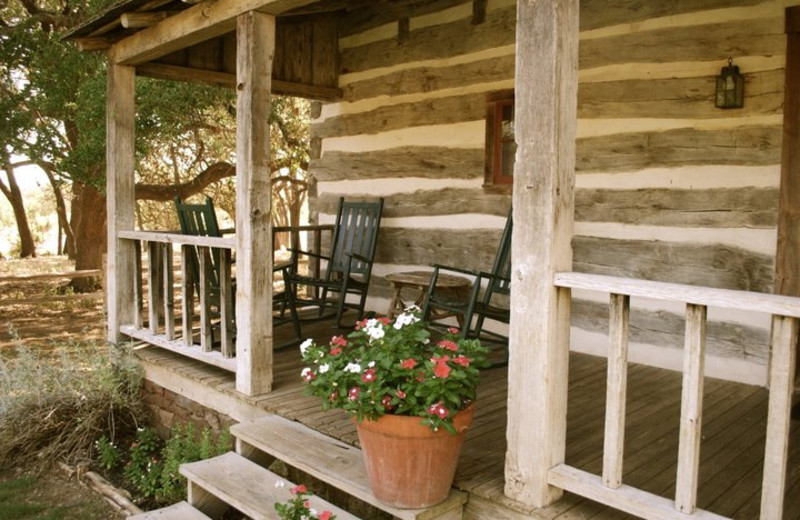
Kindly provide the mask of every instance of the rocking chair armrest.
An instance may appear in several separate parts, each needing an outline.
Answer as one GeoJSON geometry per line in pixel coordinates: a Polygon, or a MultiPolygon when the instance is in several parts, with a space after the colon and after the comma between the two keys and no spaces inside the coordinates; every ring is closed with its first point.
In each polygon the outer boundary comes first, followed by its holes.
{"type": "Polygon", "coordinates": [[[297,249],[288,249],[292,254],[293,257],[300,255],[308,256],[325,260],[330,260],[330,257],[319,253],[297,249]]]}
{"type": "Polygon", "coordinates": [[[478,275],[480,278],[500,280],[510,281],[509,277],[502,276],[492,273],[484,271],[480,271],[479,270],[478,275]]]}
{"type": "Polygon", "coordinates": [[[354,259],[367,264],[371,264],[373,263],[373,259],[371,259],[357,253],[345,253],[345,255],[349,257],[351,262],[354,259]]]}

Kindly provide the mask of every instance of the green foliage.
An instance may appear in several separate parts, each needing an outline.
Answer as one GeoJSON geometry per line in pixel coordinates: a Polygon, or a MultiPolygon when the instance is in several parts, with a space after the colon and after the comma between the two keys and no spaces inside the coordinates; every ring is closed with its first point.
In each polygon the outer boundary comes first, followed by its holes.
{"type": "Polygon", "coordinates": [[[156,499],[160,503],[173,503],[182,499],[186,493],[186,479],[180,475],[179,468],[181,464],[207,459],[224,453],[230,450],[232,443],[229,432],[225,430],[215,438],[210,428],[204,428],[198,435],[192,423],[173,428],[170,438],[164,444],[151,428],[139,429],[135,442],[130,445],[130,460],[124,470],[126,476],[145,497],[156,499]]]}
{"type": "Polygon", "coordinates": [[[122,453],[119,448],[104,435],[95,442],[95,448],[97,452],[99,461],[106,470],[110,470],[116,467],[122,460],[122,453]]]}
{"type": "Polygon", "coordinates": [[[398,316],[393,323],[389,318],[367,319],[357,323],[355,331],[346,337],[334,336],[329,345],[318,345],[309,339],[301,345],[301,351],[307,366],[300,375],[307,384],[307,393],[319,397],[326,409],[336,407],[361,420],[374,419],[388,413],[399,415],[419,416],[435,431],[441,428],[455,434],[452,422],[454,414],[475,400],[479,381],[479,369],[486,366],[487,349],[481,346],[479,340],[463,340],[456,329],[452,329],[439,341],[431,341],[429,332],[418,316],[418,309],[414,308],[398,316]]]}
{"type": "Polygon", "coordinates": [[[313,494],[303,485],[298,485],[290,490],[292,496],[284,503],[275,503],[274,506],[281,520],[335,520],[336,516],[329,511],[318,512],[311,507],[308,500],[313,494]]]}
{"type": "Polygon", "coordinates": [[[16,465],[34,468],[50,467],[57,460],[73,460],[76,456],[90,452],[93,444],[101,432],[115,432],[129,428],[144,417],[141,395],[142,369],[128,348],[76,342],[59,350],[58,357],[43,359],[38,353],[21,346],[16,349],[15,356],[0,355],[0,469],[16,465]]]}

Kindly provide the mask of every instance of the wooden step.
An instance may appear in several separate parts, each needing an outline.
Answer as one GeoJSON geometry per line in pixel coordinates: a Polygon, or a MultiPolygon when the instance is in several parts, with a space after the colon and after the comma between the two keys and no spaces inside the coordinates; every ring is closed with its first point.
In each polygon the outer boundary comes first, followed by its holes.
{"type": "Polygon", "coordinates": [[[236,424],[230,430],[237,440],[237,449],[240,453],[249,454],[254,450],[266,453],[318,479],[402,520],[460,520],[467,494],[453,489],[445,502],[426,509],[399,509],[380,502],[372,493],[363,460],[361,450],[295,422],[276,415],[272,415],[253,422],[236,424]]]}
{"type": "Polygon", "coordinates": [[[183,501],[167,507],[156,510],[134,515],[129,517],[132,520],[211,520],[209,517],[193,507],[187,502],[183,501]]]}
{"type": "MultiPolygon", "coordinates": [[[[273,504],[286,502],[291,496],[290,489],[296,485],[236,453],[230,452],[214,458],[182,465],[179,472],[189,480],[189,502],[214,517],[219,512],[218,501],[233,507],[248,517],[257,520],[279,518],[273,504]]],[[[316,496],[310,498],[311,507],[318,511],[329,510],[340,520],[358,520],[358,518],[316,496]]]]}

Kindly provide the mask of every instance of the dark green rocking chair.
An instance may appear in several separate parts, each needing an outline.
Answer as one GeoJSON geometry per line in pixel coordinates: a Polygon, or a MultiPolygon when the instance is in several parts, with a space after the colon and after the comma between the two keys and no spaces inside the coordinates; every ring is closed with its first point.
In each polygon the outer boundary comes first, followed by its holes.
{"type": "MultiPolygon", "coordinates": [[[[184,203],[176,196],[175,204],[182,233],[188,235],[218,237],[222,236],[215,213],[212,199],[208,196],[203,204],[184,203]]],[[[221,250],[212,248],[209,254],[209,249],[191,246],[190,253],[192,280],[196,290],[199,295],[199,254],[205,254],[205,265],[209,266],[206,275],[209,281],[210,289],[210,301],[206,303],[219,309],[221,295],[220,288],[220,282],[222,274],[220,270],[220,260],[221,250]]],[[[275,324],[292,323],[297,340],[301,338],[301,331],[295,308],[292,302],[293,294],[289,287],[288,281],[290,274],[291,266],[275,267],[275,272],[282,272],[284,283],[284,290],[273,293],[273,306],[280,306],[282,312],[275,319],[275,324]],[[290,316],[284,319],[284,311],[287,307],[290,311],[290,316]]],[[[235,295],[235,283],[231,293],[235,295]]]]}
{"type": "Polygon", "coordinates": [[[358,320],[362,319],[373,266],[383,206],[383,198],[373,202],[349,202],[340,197],[329,257],[311,252],[298,250],[292,250],[292,273],[290,277],[290,284],[295,291],[294,302],[297,306],[319,307],[319,318],[324,317],[324,309],[335,309],[337,327],[342,328],[341,318],[346,309],[355,309],[358,313],[358,320]],[[325,275],[321,277],[306,276],[299,274],[297,268],[300,256],[319,258],[327,262],[325,275]],[[308,295],[301,298],[297,290],[300,285],[308,288],[308,295]],[[348,301],[348,296],[355,296],[356,301],[348,301]]]}
{"type": "MultiPolygon", "coordinates": [[[[503,362],[495,362],[495,366],[507,364],[507,337],[485,327],[486,320],[509,324],[510,312],[509,306],[511,285],[511,253],[512,215],[510,210],[491,272],[469,270],[433,263],[433,271],[422,309],[423,319],[430,320],[434,314],[457,317],[462,325],[461,333],[464,338],[477,338],[484,342],[501,346],[505,350],[503,362]],[[467,299],[454,299],[451,292],[437,292],[437,281],[439,274],[444,271],[467,276],[472,279],[471,289],[467,299]],[[485,283],[486,287],[481,296],[481,288],[485,283]]],[[[434,321],[430,324],[432,328],[443,328],[447,326],[434,321]]]]}

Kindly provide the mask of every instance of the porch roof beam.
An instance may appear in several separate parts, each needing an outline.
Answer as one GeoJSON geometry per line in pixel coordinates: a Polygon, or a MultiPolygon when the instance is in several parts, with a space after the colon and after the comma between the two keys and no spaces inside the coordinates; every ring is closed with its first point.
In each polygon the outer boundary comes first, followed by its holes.
{"type": "Polygon", "coordinates": [[[111,64],[138,65],[160,57],[235,30],[237,16],[250,11],[258,11],[269,14],[276,15],[311,3],[315,0],[208,0],[197,4],[153,26],[143,30],[117,43],[109,51],[108,56],[111,64]]]}

